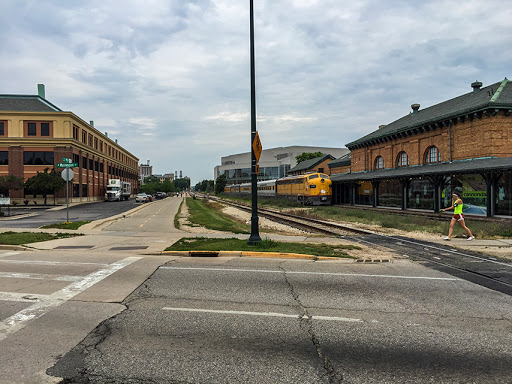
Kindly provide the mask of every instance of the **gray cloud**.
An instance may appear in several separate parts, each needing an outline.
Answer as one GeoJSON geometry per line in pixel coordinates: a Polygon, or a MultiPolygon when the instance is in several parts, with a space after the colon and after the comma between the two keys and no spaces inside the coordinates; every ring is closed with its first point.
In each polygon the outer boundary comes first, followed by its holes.
{"type": "MultiPolygon", "coordinates": [[[[120,143],[143,161],[150,159],[157,174],[181,170],[195,182],[212,177],[213,169],[223,155],[248,151],[250,147],[250,107],[248,2],[225,0],[138,0],[32,1],[3,0],[0,14],[1,54],[9,59],[0,61],[2,93],[35,94],[37,83],[46,83],[47,98],[63,109],[72,111],[86,121],[94,120],[97,128],[117,137],[120,143]]],[[[255,2],[255,21],[258,128],[264,148],[292,145],[342,146],[408,113],[411,104],[417,102],[425,107],[470,91],[470,83],[478,79],[488,85],[509,75],[512,52],[511,11],[496,0],[487,1],[485,7],[475,0],[458,3],[441,0],[419,2],[369,0],[349,3],[336,0],[262,0],[255,2]]]]}

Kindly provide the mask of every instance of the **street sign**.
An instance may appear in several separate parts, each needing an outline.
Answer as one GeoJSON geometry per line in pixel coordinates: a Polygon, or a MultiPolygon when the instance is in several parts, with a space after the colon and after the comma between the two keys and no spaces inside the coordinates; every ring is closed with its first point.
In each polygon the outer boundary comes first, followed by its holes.
{"type": "Polygon", "coordinates": [[[57,163],[57,168],[71,168],[78,167],[78,163],[57,163]]]}
{"type": "Polygon", "coordinates": [[[72,163],[72,160],[69,158],[63,157],[62,161],[64,162],[62,163],[72,163]]]}
{"type": "Polygon", "coordinates": [[[262,147],[261,142],[259,138],[258,132],[256,132],[254,141],[252,147],[253,148],[256,160],[256,162],[259,162],[259,159],[262,151],[262,147]]]}
{"type": "Polygon", "coordinates": [[[61,176],[65,181],[69,181],[73,179],[74,175],[74,172],[69,168],[67,168],[62,171],[61,176]]]}

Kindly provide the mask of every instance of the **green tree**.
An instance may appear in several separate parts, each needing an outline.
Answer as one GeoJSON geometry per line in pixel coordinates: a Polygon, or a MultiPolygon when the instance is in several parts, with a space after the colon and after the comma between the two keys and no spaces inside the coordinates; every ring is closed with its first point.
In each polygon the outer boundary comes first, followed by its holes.
{"type": "Polygon", "coordinates": [[[182,179],[177,179],[174,181],[174,185],[177,191],[182,191],[188,189],[190,186],[190,179],[186,178],[180,178],[182,179]]]}
{"type": "Polygon", "coordinates": [[[217,195],[222,193],[227,183],[227,179],[225,174],[221,174],[216,180],[215,185],[215,192],[217,195]]]}
{"type": "Polygon", "coordinates": [[[296,156],[296,158],[297,164],[298,164],[304,161],[320,157],[325,155],[321,152],[317,152],[309,153],[304,152],[300,155],[296,156]]]}
{"type": "Polygon", "coordinates": [[[152,175],[147,177],[144,180],[144,182],[145,184],[150,183],[158,182],[159,184],[160,180],[158,177],[152,175]]]}
{"type": "Polygon", "coordinates": [[[0,176],[0,194],[5,196],[9,196],[9,191],[12,190],[19,190],[24,188],[24,180],[23,178],[12,175],[8,175],[4,176],[0,176]]]}
{"type": "Polygon", "coordinates": [[[55,203],[55,193],[61,190],[65,187],[66,183],[62,178],[60,173],[57,173],[54,168],[49,172],[49,168],[45,168],[44,172],[37,172],[37,174],[26,181],[25,186],[30,193],[43,195],[44,199],[44,204],[47,205],[47,194],[54,194],[54,205],[55,203]]]}
{"type": "Polygon", "coordinates": [[[162,183],[161,184],[161,191],[164,192],[168,193],[170,192],[174,192],[175,189],[174,186],[173,182],[167,179],[162,183]]]}

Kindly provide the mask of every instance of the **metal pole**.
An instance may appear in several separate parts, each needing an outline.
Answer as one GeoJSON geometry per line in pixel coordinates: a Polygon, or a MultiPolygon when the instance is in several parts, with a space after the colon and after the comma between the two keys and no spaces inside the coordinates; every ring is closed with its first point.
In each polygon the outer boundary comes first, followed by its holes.
{"type": "Polygon", "coordinates": [[[257,195],[257,184],[256,163],[256,159],[253,147],[256,134],[256,105],[255,82],[254,36],[253,0],[250,0],[250,59],[251,81],[251,181],[252,186],[251,190],[252,194],[252,205],[251,228],[251,234],[247,244],[253,245],[258,243],[262,240],[259,235],[258,218],[257,195]]]}
{"type": "Polygon", "coordinates": [[[68,186],[69,184],[69,180],[66,180],[66,204],[67,208],[66,213],[67,211],[67,216],[66,223],[70,222],[69,221],[69,190],[68,186]]]}

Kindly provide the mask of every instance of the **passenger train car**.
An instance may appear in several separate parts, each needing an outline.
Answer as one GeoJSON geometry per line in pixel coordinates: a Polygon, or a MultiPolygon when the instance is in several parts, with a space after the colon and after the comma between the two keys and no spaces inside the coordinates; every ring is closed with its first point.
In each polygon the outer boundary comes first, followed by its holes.
{"type": "MultiPolygon", "coordinates": [[[[275,180],[262,181],[258,182],[258,196],[265,197],[287,198],[310,205],[330,205],[332,200],[332,183],[328,175],[320,173],[311,173],[303,175],[291,176],[275,180]]],[[[228,195],[241,196],[251,194],[251,183],[243,183],[245,184],[229,185],[225,187],[224,193],[228,195]]]]}

